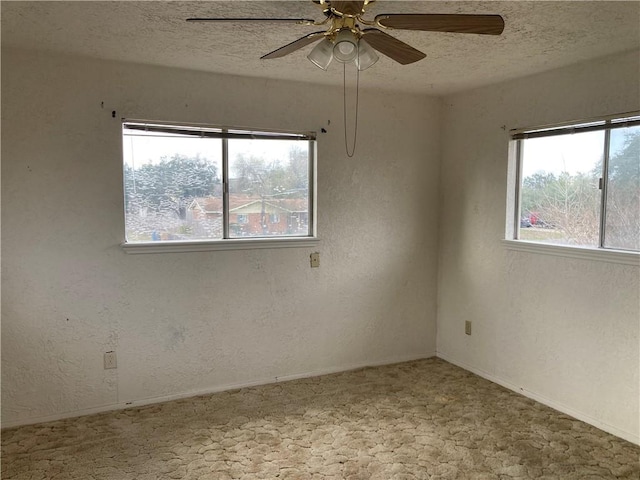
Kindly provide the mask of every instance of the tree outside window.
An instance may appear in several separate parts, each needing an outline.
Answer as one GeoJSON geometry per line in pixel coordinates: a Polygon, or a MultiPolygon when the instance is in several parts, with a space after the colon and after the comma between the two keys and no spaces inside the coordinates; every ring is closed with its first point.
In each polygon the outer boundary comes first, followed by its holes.
{"type": "Polygon", "coordinates": [[[535,134],[530,138],[518,139],[521,143],[520,183],[519,239],[557,244],[630,250],[640,250],[640,125],[634,124],[623,127],[619,124],[602,122],[601,128],[590,126],[582,130],[578,127],[572,132],[564,133],[552,130],[535,134]]]}

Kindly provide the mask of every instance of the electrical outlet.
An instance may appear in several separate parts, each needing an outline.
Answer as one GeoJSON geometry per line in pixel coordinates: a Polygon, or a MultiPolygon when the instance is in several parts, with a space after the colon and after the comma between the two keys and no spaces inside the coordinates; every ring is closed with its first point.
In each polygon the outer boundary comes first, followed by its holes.
{"type": "Polygon", "coordinates": [[[310,255],[310,264],[312,268],[315,268],[320,266],[320,254],[319,252],[315,252],[310,255]]]}
{"type": "Polygon", "coordinates": [[[471,335],[472,329],[471,331],[472,326],[472,322],[470,321],[465,321],[465,334],[467,335],[471,335]]]}
{"type": "Polygon", "coordinates": [[[117,367],[116,352],[114,351],[104,352],[104,369],[116,369],[117,367]]]}

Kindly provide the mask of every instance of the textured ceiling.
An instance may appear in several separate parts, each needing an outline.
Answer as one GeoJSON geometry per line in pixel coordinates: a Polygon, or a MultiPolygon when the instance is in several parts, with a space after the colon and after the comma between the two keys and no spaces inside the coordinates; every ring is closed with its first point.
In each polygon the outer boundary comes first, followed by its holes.
{"type": "MultiPolygon", "coordinates": [[[[239,24],[220,24],[186,23],[185,18],[197,16],[240,17],[300,17],[322,19],[321,10],[310,1],[235,1],[166,2],[146,1],[1,2],[2,45],[50,50],[110,59],[239,75],[293,80],[336,85],[342,83],[342,67],[334,62],[325,73],[304,58],[313,47],[308,46],[284,58],[260,61],[260,56],[322,27],[249,23],[239,24]]],[[[379,62],[361,74],[361,86],[435,94],[445,94],[522,76],[610,54],[640,48],[640,1],[476,1],[408,1],[379,0],[368,7],[368,18],[381,13],[495,13],[502,15],[507,26],[500,37],[446,33],[397,31],[388,32],[427,54],[426,59],[403,67],[383,55],[379,62]]]]}

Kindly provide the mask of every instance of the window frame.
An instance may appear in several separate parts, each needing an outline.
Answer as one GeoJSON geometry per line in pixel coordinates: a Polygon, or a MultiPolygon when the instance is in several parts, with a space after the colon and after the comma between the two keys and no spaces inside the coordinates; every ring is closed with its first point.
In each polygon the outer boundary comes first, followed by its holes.
{"type": "Polygon", "coordinates": [[[127,242],[126,237],[126,230],[123,230],[124,241],[120,245],[127,254],[201,252],[205,251],[316,247],[319,242],[317,235],[317,138],[315,132],[307,132],[248,128],[177,122],[142,120],[123,118],[121,122],[120,138],[123,142],[125,128],[135,130],[154,131],[160,133],[177,133],[197,137],[218,138],[222,139],[223,234],[223,239],[172,240],[141,242],[127,242]],[[229,229],[229,216],[228,199],[229,195],[228,158],[228,141],[233,138],[242,139],[295,140],[308,142],[309,162],[308,169],[309,191],[308,202],[309,228],[308,235],[230,238],[229,229]]]}
{"type": "Polygon", "coordinates": [[[609,169],[609,151],[611,130],[640,125],[640,110],[621,114],[605,116],[587,120],[565,122],[558,124],[527,128],[513,129],[509,131],[509,137],[506,226],[503,244],[506,249],[524,252],[585,259],[640,266],[640,251],[613,248],[605,246],[608,177],[609,169]],[[594,247],[549,243],[542,241],[520,240],[521,199],[523,156],[523,141],[530,138],[538,138],[597,130],[604,131],[602,185],[600,189],[599,245],[594,247]]]}

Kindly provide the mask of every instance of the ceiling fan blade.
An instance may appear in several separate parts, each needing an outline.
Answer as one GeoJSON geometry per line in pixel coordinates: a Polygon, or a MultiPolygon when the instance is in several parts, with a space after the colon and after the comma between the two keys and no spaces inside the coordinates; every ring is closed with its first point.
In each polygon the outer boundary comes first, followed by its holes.
{"type": "Polygon", "coordinates": [[[315,23],[315,21],[311,19],[297,18],[241,18],[237,17],[233,18],[218,18],[196,17],[186,19],[187,22],[259,22],[282,23],[294,23],[306,25],[310,25],[315,23]]]}
{"type": "Polygon", "coordinates": [[[324,37],[326,32],[323,31],[319,32],[315,32],[304,36],[261,57],[261,59],[268,59],[279,58],[287,55],[324,37]]]}
{"type": "Polygon", "coordinates": [[[385,27],[396,29],[461,33],[486,34],[489,35],[500,35],[504,29],[504,19],[499,15],[448,14],[382,14],[375,17],[376,22],[385,27]]]}
{"type": "Polygon", "coordinates": [[[363,32],[363,38],[371,47],[399,63],[404,65],[416,62],[426,57],[425,54],[407,44],[377,29],[365,29],[363,32]]]}

